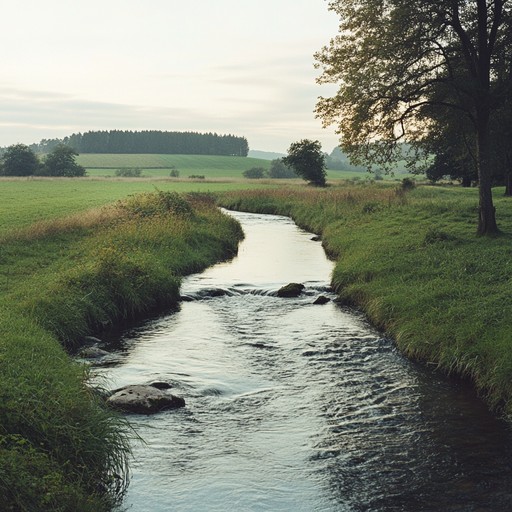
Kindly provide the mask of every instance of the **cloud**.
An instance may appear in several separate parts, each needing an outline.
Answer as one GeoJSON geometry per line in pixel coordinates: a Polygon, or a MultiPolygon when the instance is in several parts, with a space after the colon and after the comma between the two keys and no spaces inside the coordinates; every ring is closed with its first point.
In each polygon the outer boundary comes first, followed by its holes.
{"type": "MultiPolygon", "coordinates": [[[[5,146],[19,142],[34,143],[44,138],[63,137],[72,133],[103,129],[126,129],[137,130],[150,129],[230,133],[247,137],[251,148],[269,150],[284,151],[292,141],[302,138],[329,139],[328,145],[334,147],[335,137],[322,130],[312,111],[314,107],[315,89],[312,84],[299,83],[294,85],[293,95],[288,93],[286,88],[274,87],[263,102],[259,96],[254,101],[246,91],[235,96],[223,96],[226,92],[226,85],[218,89],[223,93],[218,99],[219,104],[208,109],[198,104],[195,108],[186,107],[153,106],[94,101],[52,91],[41,91],[0,86],[0,145],[5,146]]],[[[250,72],[250,68],[236,72],[250,72]]],[[[235,89],[241,86],[234,85],[235,89]]]]}

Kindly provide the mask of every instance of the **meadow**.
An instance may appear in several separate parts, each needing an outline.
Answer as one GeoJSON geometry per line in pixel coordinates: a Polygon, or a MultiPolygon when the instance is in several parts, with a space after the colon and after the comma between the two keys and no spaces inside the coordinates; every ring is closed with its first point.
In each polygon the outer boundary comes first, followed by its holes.
{"type": "MultiPolygon", "coordinates": [[[[140,168],[143,176],[150,178],[168,178],[172,169],[178,169],[181,179],[191,176],[204,176],[208,180],[239,179],[243,177],[243,171],[253,167],[261,167],[267,170],[271,164],[269,160],[247,157],[192,155],[140,154],[82,154],[77,157],[78,163],[86,168],[88,176],[95,177],[114,177],[116,169],[140,168]]],[[[332,180],[345,180],[354,178],[362,181],[371,179],[371,175],[364,172],[349,171],[327,170],[327,179],[332,180]]],[[[395,181],[395,176],[384,176],[385,180],[395,181]]],[[[401,172],[396,175],[401,178],[406,175],[401,172]]]]}
{"type": "MultiPolygon", "coordinates": [[[[109,179],[93,178],[0,178],[0,235],[14,229],[29,225],[37,221],[55,219],[105,205],[133,194],[158,190],[183,193],[190,192],[213,192],[224,190],[247,188],[261,188],[263,184],[239,180],[216,182],[208,180],[189,180],[113,178],[109,179]]],[[[266,186],[273,186],[267,182],[266,186]]]]}
{"type": "Polygon", "coordinates": [[[476,189],[423,186],[410,189],[388,184],[334,186],[324,189],[298,188],[290,187],[264,191],[234,191],[223,194],[219,203],[229,208],[289,215],[300,225],[321,235],[325,250],[337,261],[332,281],[341,301],[364,311],[372,323],[393,338],[398,348],[409,357],[440,369],[445,372],[471,379],[492,408],[512,418],[512,339],[510,335],[510,319],[512,315],[512,204],[499,188],[495,191],[497,216],[502,233],[496,238],[476,237],[478,194],[476,189]]]}

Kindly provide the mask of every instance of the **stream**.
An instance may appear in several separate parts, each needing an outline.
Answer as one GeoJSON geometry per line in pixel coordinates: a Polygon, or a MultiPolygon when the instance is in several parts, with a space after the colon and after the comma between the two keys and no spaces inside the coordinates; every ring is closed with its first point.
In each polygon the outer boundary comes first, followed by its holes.
{"type": "Polygon", "coordinates": [[[136,512],[325,511],[333,512],[450,511],[512,511],[512,436],[506,424],[490,414],[469,385],[439,374],[435,369],[409,362],[396,351],[393,342],[371,327],[361,314],[331,301],[324,305],[312,304],[319,295],[336,298],[328,289],[333,263],[326,258],[320,244],[286,217],[232,212],[247,234],[236,258],[183,280],[181,310],[132,327],[110,341],[118,362],[95,368],[95,375],[111,389],[155,380],[171,382],[174,394],[184,397],[187,407],[150,416],[134,415],[129,419],[144,442],[133,442],[132,480],[122,508],[136,512]],[[291,281],[307,286],[299,298],[278,298],[274,292],[291,281]]]}

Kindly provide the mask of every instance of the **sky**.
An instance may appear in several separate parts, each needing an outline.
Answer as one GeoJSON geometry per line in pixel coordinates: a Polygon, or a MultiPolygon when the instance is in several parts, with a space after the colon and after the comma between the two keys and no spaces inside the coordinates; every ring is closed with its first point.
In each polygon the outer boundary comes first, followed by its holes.
{"type": "Polygon", "coordinates": [[[144,0],[11,0],[3,2],[0,44],[0,147],[20,142],[27,144],[84,131],[117,129],[213,132],[246,136],[251,149],[285,153],[291,143],[304,138],[320,140],[324,151],[329,152],[338,144],[333,126],[324,130],[314,113],[317,97],[333,94],[333,86],[320,86],[314,81],[320,72],[314,68],[314,55],[337,33],[338,21],[325,0],[144,0]]]}

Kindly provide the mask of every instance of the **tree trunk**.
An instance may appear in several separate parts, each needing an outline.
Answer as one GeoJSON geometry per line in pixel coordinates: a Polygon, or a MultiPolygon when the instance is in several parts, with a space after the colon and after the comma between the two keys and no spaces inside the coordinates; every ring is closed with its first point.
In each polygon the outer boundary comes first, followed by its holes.
{"type": "Polygon", "coordinates": [[[479,219],[477,233],[479,235],[490,235],[497,234],[499,230],[496,223],[496,214],[492,196],[492,177],[489,153],[489,108],[486,102],[482,102],[477,114],[477,163],[479,182],[479,219]]]}
{"type": "Polygon", "coordinates": [[[467,188],[471,187],[471,185],[472,181],[470,176],[466,175],[463,175],[461,183],[462,187],[467,188]]]}
{"type": "Polygon", "coordinates": [[[504,196],[508,197],[512,197],[512,153],[507,150],[505,154],[505,191],[504,196]]]}

